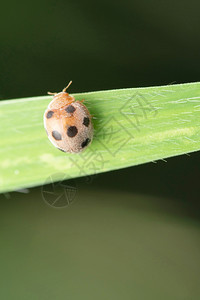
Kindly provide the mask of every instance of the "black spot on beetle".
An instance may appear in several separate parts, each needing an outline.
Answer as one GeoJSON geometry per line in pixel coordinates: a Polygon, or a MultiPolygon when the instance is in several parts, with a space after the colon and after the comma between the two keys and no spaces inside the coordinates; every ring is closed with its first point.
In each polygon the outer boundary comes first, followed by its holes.
{"type": "Polygon", "coordinates": [[[82,141],[81,147],[83,148],[87,146],[90,142],[91,141],[88,137],[83,143],[82,141]]]}
{"type": "Polygon", "coordinates": [[[68,105],[65,110],[67,113],[75,113],[73,112],[77,109],[72,105],[68,105]]]}
{"type": "Polygon", "coordinates": [[[52,117],[54,113],[53,111],[48,111],[46,115],[47,120],[48,119],[52,117]]]}
{"type": "Polygon", "coordinates": [[[83,122],[83,126],[84,124],[87,128],[89,125],[90,121],[88,117],[84,117],[83,122]]]}
{"type": "Polygon", "coordinates": [[[62,140],[62,138],[61,134],[57,131],[52,131],[52,136],[53,136],[55,140],[62,140]]]}
{"type": "Polygon", "coordinates": [[[70,126],[69,128],[68,126],[67,133],[68,137],[72,137],[76,136],[76,135],[78,132],[78,130],[76,126],[70,126]]]}

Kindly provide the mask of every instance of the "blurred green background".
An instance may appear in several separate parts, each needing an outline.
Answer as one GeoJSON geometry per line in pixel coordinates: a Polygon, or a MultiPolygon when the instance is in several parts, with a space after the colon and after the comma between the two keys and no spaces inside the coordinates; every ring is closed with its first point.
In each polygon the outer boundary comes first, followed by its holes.
{"type": "MultiPolygon", "coordinates": [[[[150,299],[200,299],[200,253],[199,152],[152,163],[107,173],[87,178],[80,178],[72,182],[63,182],[55,188],[51,185],[29,189],[23,193],[16,192],[0,195],[0,259],[0,299],[137,299],[141,300],[150,299]],[[75,191],[72,203],[66,207],[56,208],[51,197],[61,195],[64,206],[71,190],[75,191]]],[[[140,1],[65,1],[8,1],[1,4],[0,19],[0,99],[6,99],[41,95],[45,95],[48,90],[60,91],[72,78],[73,82],[70,93],[118,88],[147,86],[199,81],[200,77],[200,40],[199,36],[200,22],[199,13],[200,5],[199,1],[140,1]]]]}

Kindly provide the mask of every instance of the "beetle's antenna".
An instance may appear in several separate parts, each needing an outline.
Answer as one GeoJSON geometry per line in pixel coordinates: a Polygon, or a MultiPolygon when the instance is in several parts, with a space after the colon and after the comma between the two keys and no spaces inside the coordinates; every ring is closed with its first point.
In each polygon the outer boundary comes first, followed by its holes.
{"type": "Polygon", "coordinates": [[[72,83],[72,81],[70,81],[68,85],[67,84],[67,88],[66,86],[62,91],[62,92],[66,92],[66,91],[68,88],[72,83]]]}
{"type": "Polygon", "coordinates": [[[47,92],[47,94],[52,95],[56,95],[57,93],[56,92],[52,93],[53,92],[47,92]]]}

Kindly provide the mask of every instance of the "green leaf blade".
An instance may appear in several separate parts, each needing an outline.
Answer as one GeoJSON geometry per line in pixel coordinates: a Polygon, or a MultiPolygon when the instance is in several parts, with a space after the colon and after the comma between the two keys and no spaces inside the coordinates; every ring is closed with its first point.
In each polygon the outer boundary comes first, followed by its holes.
{"type": "Polygon", "coordinates": [[[126,89],[74,94],[76,100],[85,99],[85,104],[94,117],[93,121],[94,127],[94,139],[92,143],[82,154],[69,154],[61,152],[54,147],[47,138],[43,123],[43,114],[52,97],[48,96],[9,100],[0,102],[0,131],[1,135],[0,146],[0,192],[12,191],[31,186],[42,185],[51,181],[55,181],[70,178],[90,175],[140,164],[199,150],[200,146],[200,82],[176,85],[144,88],[126,89]]]}

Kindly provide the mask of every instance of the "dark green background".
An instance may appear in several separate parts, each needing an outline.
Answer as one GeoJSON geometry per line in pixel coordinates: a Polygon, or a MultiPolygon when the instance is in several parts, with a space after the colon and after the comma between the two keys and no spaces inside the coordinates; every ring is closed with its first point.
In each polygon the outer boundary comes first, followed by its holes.
{"type": "MultiPolygon", "coordinates": [[[[188,299],[195,300],[200,298],[200,271],[199,180],[200,176],[199,161],[199,153],[193,153],[189,156],[185,155],[153,163],[99,175],[90,179],[89,184],[84,177],[76,180],[77,190],[75,201],[67,208],[57,209],[49,206],[43,201],[41,187],[30,189],[28,194],[14,193],[1,195],[0,212],[0,299],[140,299],[188,299]]],[[[45,95],[48,90],[59,91],[72,79],[73,84],[69,91],[77,92],[117,88],[147,86],[199,81],[200,77],[200,40],[199,36],[200,24],[199,12],[200,6],[199,1],[100,1],[8,1],[1,6],[0,17],[0,99],[5,99],[41,95],[45,95]]]]}

